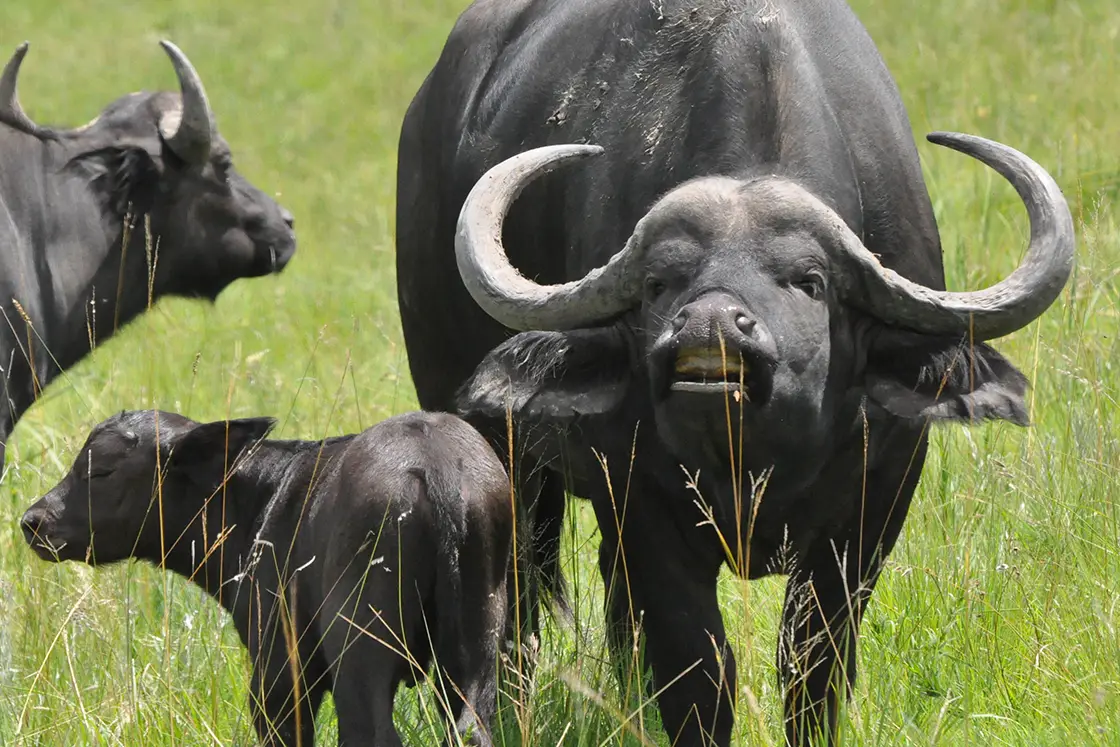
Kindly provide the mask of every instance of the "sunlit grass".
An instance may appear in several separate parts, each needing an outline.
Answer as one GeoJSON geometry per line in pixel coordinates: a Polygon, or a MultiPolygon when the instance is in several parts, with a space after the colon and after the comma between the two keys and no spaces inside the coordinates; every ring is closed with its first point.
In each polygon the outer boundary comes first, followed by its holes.
{"type": "MultiPolygon", "coordinates": [[[[224,612],[198,589],[137,563],[101,569],[38,562],[24,545],[16,524],[23,509],[61,478],[92,425],[118,410],[160,406],[200,419],[274,414],[279,436],[313,438],[353,431],[415,406],[396,312],[392,234],[396,141],[404,108],[432,64],[462,2],[282,0],[265,5],[215,0],[8,3],[2,12],[0,55],[30,39],[20,90],[25,109],[42,122],[81,125],[112,99],[133,90],[174,87],[174,74],[155,41],[168,36],[184,49],[200,71],[239,169],[295,213],[301,248],[283,276],[234,284],[215,305],[167,300],[53,385],[13,434],[0,505],[0,744],[196,745],[253,743],[248,707],[248,660],[224,612]]],[[[857,1],[855,5],[895,76],[913,122],[942,233],[950,288],[981,288],[1010,272],[1026,247],[1026,219],[1013,191],[981,165],[923,141],[929,130],[960,130],[998,139],[1023,150],[1052,171],[1068,196],[1079,231],[1078,264],[1068,290],[1042,320],[996,345],[1030,376],[1032,425],[939,429],[904,534],[872,599],[860,646],[861,677],[844,725],[846,745],[1112,745],[1120,738],[1120,444],[1120,229],[1114,216],[1120,185],[1120,65],[1117,61],[1120,7],[1106,0],[952,0],[942,3],[857,1]]],[[[636,682],[620,689],[603,643],[602,584],[597,568],[597,536],[589,506],[573,502],[564,545],[576,616],[571,627],[548,622],[536,675],[511,694],[500,728],[508,744],[666,744],[654,707],[643,708],[636,682]]],[[[781,723],[774,660],[783,579],[744,583],[725,575],[719,590],[739,664],[738,744],[779,744],[781,723]]],[[[443,731],[430,689],[400,695],[397,722],[408,745],[431,745],[443,731]]],[[[329,705],[318,725],[323,738],[336,733],[329,705]]]]}

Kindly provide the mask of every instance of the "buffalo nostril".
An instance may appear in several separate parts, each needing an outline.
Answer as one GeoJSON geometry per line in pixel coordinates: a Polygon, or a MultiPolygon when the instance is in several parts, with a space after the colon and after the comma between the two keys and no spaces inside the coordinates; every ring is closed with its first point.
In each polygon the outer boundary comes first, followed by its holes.
{"type": "Polygon", "coordinates": [[[753,334],[757,324],[756,320],[751,319],[745,314],[740,312],[736,317],[735,322],[737,327],[744,333],[749,335],[753,334]]]}
{"type": "Polygon", "coordinates": [[[294,229],[294,217],[291,212],[286,209],[282,209],[282,217],[285,223],[290,229],[294,229]]]}
{"type": "Polygon", "coordinates": [[[40,517],[36,516],[26,516],[25,514],[20,523],[21,529],[27,538],[32,538],[38,536],[42,523],[40,517]]]}
{"type": "Polygon", "coordinates": [[[684,327],[687,321],[687,314],[682,312],[675,317],[672,322],[673,333],[680,332],[684,327]]]}

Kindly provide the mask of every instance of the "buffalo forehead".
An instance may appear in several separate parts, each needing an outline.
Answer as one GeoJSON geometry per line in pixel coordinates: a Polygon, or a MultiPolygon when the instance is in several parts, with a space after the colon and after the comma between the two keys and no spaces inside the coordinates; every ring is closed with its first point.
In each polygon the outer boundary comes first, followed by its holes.
{"type": "Polygon", "coordinates": [[[157,92],[137,91],[120,97],[107,104],[100,114],[84,126],[73,131],[76,135],[95,131],[108,132],[121,136],[150,136],[158,132],[157,128],[162,119],[166,128],[173,131],[181,118],[182,110],[181,93],[162,91],[157,92]]]}
{"type": "Polygon", "coordinates": [[[654,242],[687,234],[701,243],[707,243],[736,226],[746,218],[737,195],[740,185],[737,180],[723,177],[709,177],[688,182],[677,187],[658,200],[635,228],[636,237],[639,242],[648,245],[654,242]]]}
{"type": "Polygon", "coordinates": [[[125,432],[131,432],[143,438],[154,438],[158,432],[161,441],[196,424],[190,419],[176,413],[154,410],[143,410],[141,411],[125,411],[111,417],[96,426],[90,436],[90,443],[96,440],[99,444],[104,438],[125,440],[125,432]]]}
{"type": "Polygon", "coordinates": [[[801,187],[785,180],[773,179],[746,181],[725,177],[710,177],[688,182],[670,192],[653,207],[637,228],[642,242],[648,244],[685,235],[710,250],[726,249],[739,254],[746,247],[757,249],[764,242],[768,247],[767,255],[780,260],[811,254],[823,259],[823,251],[813,251],[812,230],[797,219],[797,211],[790,208],[804,191],[801,187]]]}

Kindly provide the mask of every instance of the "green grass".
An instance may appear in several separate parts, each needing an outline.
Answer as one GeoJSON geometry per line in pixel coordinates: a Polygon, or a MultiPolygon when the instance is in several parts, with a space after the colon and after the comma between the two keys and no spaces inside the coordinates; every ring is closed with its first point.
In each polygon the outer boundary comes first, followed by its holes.
{"type": "MultiPolygon", "coordinates": [[[[0,745],[177,745],[253,743],[246,706],[248,661],[223,611],[188,584],[137,563],[102,569],[41,563],[26,549],[16,527],[20,512],[61,477],[91,426],[116,410],[156,406],[203,418],[270,414],[281,417],[279,436],[313,438],[351,431],[415,406],[397,318],[393,277],[393,200],[396,140],[403,110],[435,59],[462,2],[446,0],[281,0],[267,4],[220,0],[61,0],[4,4],[0,51],[33,41],[20,83],[24,106],[39,121],[81,125],[115,97],[139,88],[174,88],[174,75],[155,41],[172,37],[198,66],[240,170],[295,213],[301,248],[283,276],[234,284],[214,305],[168,300],[55,382],[19,425],[9,446],[9,471],[0,489],[0,745]]],[[[1119,7],[1111,0],[950,0],[939,2],[858,0],[855,4],[898,82],[919,138],[932,129],[961,130],[1000,139],[1032,155],[1054,173],[1070,200],[1079,231],[1078,266],[1068,290],[1042,320],[997,345],[1031,377],[1034,426],[939,430],[905,532],[872,601],[861,642],[861,676],[843,728],[846,745],[1114,745],[1120,742],[1120,450],[1114,435],[1120,432],[1120,230],[1112,213],[1120,185],[1119,7]]],[[[594,524],[588,506],[576,504],[566,536],[566,559],[576,593],[576,628],[545,630],[539,671],[524,693],[507,744],[616,745],[623,700],[605,662],[594,524]]],[[[920,147],[943,235],[950,288],[974,288],[994,282],[1015,266],[1026,243],[1025,218],[1013,192],[979,164],[923,142],[920,147]]],[[[720,589],[741,668],[737,744],[771,744],[779,739],[780,713],[772,662],[783,579],[745,584],[726,578],[720,589]]],[[[398,721],[409,745],[432,744],[443,727],[432,719],[431,692],[400,695],[398,721]]],[[[630,722],[652,744],[665,744],[652,708],[630,722]]],[[[334,734],[329,708],[318,732],[334,734]]]]}

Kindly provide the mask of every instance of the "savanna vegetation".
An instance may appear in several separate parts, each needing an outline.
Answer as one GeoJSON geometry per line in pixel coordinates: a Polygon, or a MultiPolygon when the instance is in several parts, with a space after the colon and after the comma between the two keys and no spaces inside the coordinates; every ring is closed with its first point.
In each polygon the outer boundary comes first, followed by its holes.
{"type": "MultiPolygon", "coordinates": [[[[265,4],[234,0],[6,2],[0,12],[0,51],[33,42],[20,80],[23,105],[38,121],[77,126],[117,96],[137,89],[176,89],[175,74],[155,42],[170,37],[189,55],[201,74],[239,170],[294,212],[300,248],[279,277],[237,282],[215,304],[166,300],[48,388],[15,430],[0,488],[0,745],[188,745],[253,743],[247,700],[248,661],[224,612],[190,584],[138,563],[101,569],[43,563],[26,548],[17,527],[20,513],[64,474],[92,425],[118,410],[157,406],[201,419],[274,414],[282,437],[318,438],[356,430],[415,406],[397,315],[393,270],[395,148],[403,111],[435,58],[464,0],[279,0],[265,4]]],[[[910,112],[942,233],[950,288],[990,285],[1015,266],[1026,243],[1026,218],[1014,192],[983,165],[923,142],[930,130],[959,130],[1000,140],[1024,151],[1052,171],[1068,197],[1079,235],[1076,272],[1059,302],[1036,323],[997,344],[1032,379],[1030,429],[1001,424],[935,431],[925,473],[902,538],[875,593],[863,630],[858,687],[843,723],[845,745],[1112,745],[1120,743],[1120,232],[1116,214],[1120,183],[1120,6],[1110,0],[853,1],[887,61],[910,112]]],[[[589,507],[574,502],[565,534],[565,563],[573,589],[575,623],[547,624],[536,673],[507,696],[500,737],[506,745],[664,744],[655,710],[614,679],[603,642],[596,531],[589,507]]],[[[738,744],[777,744],[782,723],[773,660],[783,579],[745,583],[726,577],[721,590],[739,661],[738,744]]],[[[398,696],[398,725],[411,745],[434,744],[444,731],[430,691],[422,687],[398,696]]],[[[317,730],[326,738],[335,730],[329,704],[317,730]]]]}

